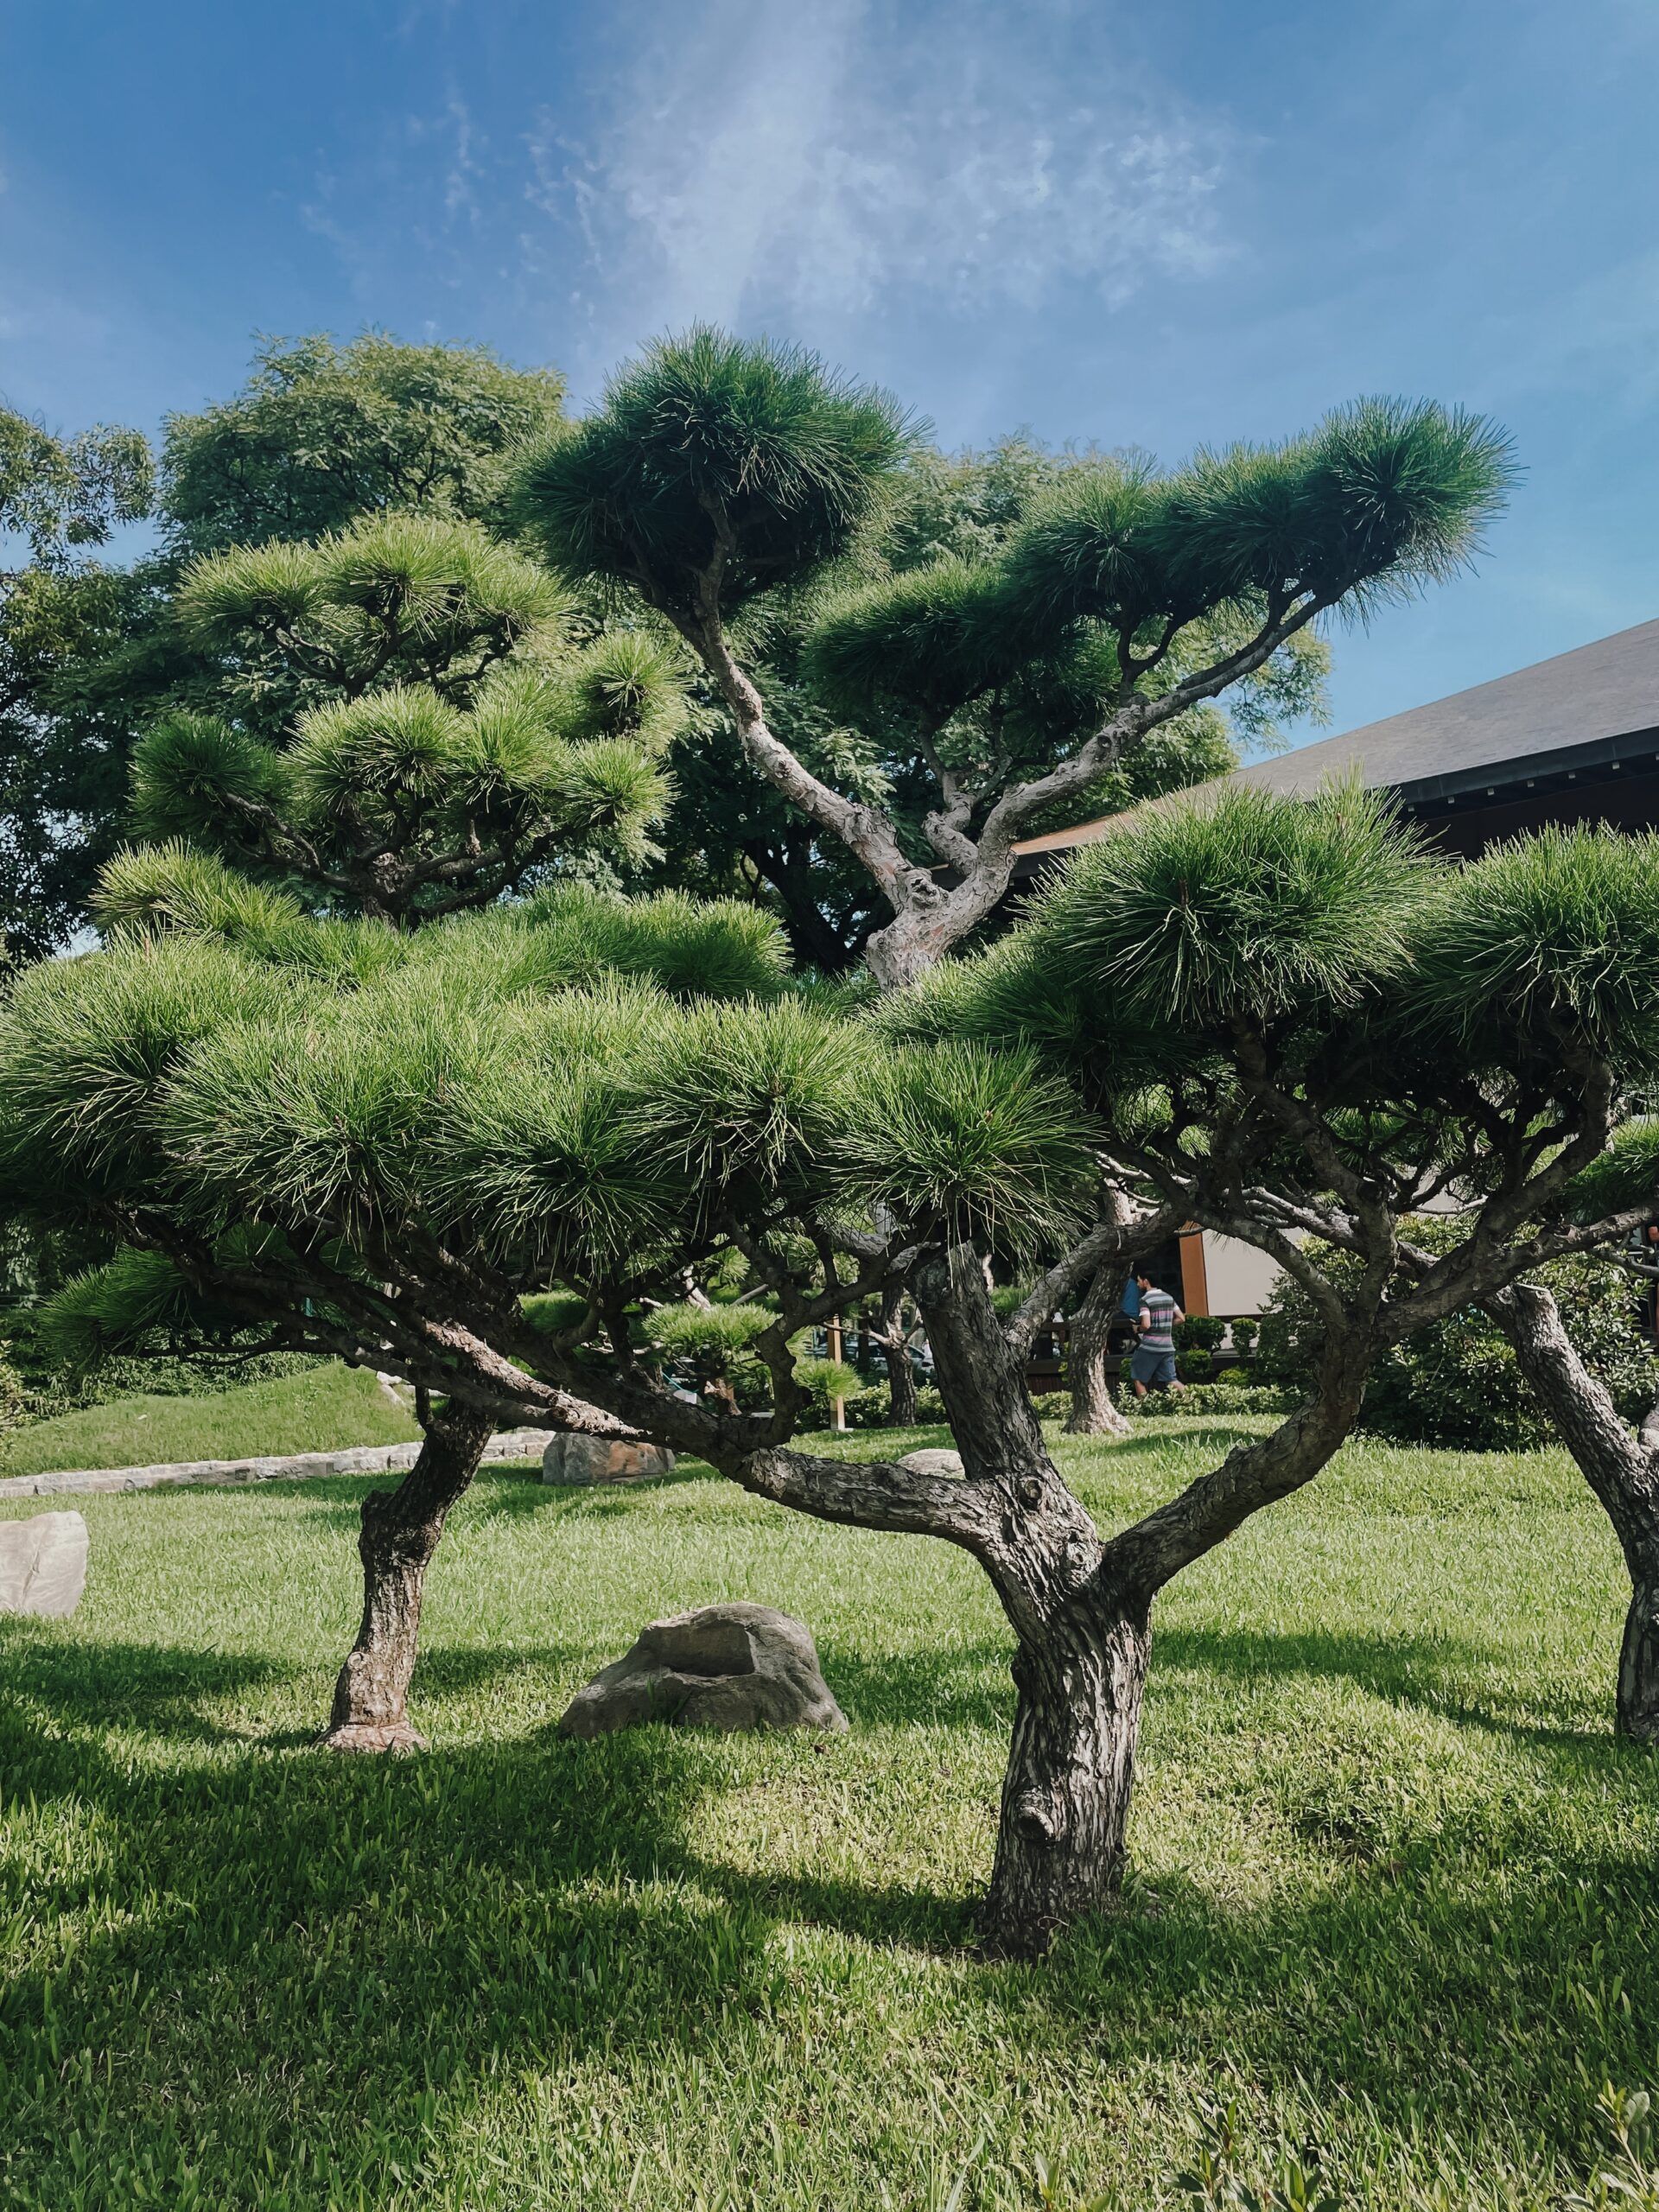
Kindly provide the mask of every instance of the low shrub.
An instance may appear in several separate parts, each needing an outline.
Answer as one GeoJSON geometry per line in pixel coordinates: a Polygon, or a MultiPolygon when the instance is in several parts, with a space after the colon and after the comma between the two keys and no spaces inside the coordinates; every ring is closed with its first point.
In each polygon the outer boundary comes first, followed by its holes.
{"type": "MultiPolygon", "coordinates": [[[[892,1397],[887,1382],[871,1383],[846,1395],[843,1402],[845,1421],[848,1428],[873,1429],[888,1427],[892,1397]]],[[[924,1384],[918,1389],[915,1421],[917,1426],[935,1426],[944,1422],[946,1418],[941,1395],[936,1387],[924,1384]]]]}
{"type": "MultiPolygon", "coordinates": [[[[1365,1432],[1395,1441],[1466,1449],[1512,1450],[1550,1440],[1554,1432],[1522,1376],[1508,1342],[1485,1313],[1464,1308],[1383,1354],[1371,1372],[1360,1421],[1365,1432]]],[[[1567,1331],[1580,1357],[1607,1388],[1623,1417],[1637,1421],[1659,1400],[1659,1365],[1637,1325],[1637,1287],[1630,1274],[1611,1259],[1596,1257],[1558,1262],[1538,1272],[1560,1304],[1567,1331]]],[[[1311,1380],[1319,1339],[1318,1317],[1300,1289],[1287,1276],[1277,1284],[1262,1316],[1255,1373],[1260,1382],[1300,1392],[1311,1380]]],[[[1412,1241],[1433,1249],[1449,1240],[1448,1225],[1427,1217],[1409,1224],[1412,1241]]]]}
{"type": "Polygon", "coordinates": [[[1227,1332],[1227,1322],[1221,1318],[1205,1315],[1187,1317],[1175,1325],[1173,1332],[1174,1340],[1179,1349],[1212,1352],[1222,1345],[1227,1332]]]}
{"type": "Polygon", "coordinates": [[[1124,1398],[1122,1408],[1132,1415],[1156,1417],[1205,1414],[1285,1415],[1294,1410],[1300,1399],[1297,1392],[1261,1385],[1219,1382],[1190,1386],[1180,1391],[1152,1391],[1143,1399],[1124,1398]]]}

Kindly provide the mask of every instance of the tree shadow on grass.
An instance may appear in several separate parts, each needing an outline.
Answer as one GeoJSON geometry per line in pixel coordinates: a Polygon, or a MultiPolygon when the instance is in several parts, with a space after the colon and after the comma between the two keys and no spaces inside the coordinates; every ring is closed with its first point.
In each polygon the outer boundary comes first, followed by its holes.
{"type": "Polygon", "coordinates": [[[1612,1669],[1617,1656],[1610,1648],[1605,1691],[1568,1693],[1559,1685],[1544,1685],[1544,1694],[1527,1706],[1502,1679],[1501,1655],[1471,1639],[1313,1630],[1299,1633],[1179,1625],[1154,1631],[1154,1657],[1148,1696],[1156,1698],[1160,1674],[1180,1669],[1263,1684],[1292,1676],[1351,1682],[1389,1701],[1531,1744],[1627,1759],[1631,1751],[1612,1736],[1612,1669]],[[1584,1716],[1579,1726],[1535,1718],[1537,1704],[1573,1707],[1584,1716]]]}
{"type": "MultiPolygon", "coordinates": [[[[1360,1865],[1243,1910],[1177,1876],[1068,1936],[1046,1967],[986,1967],[966,1961],[971,1901],[926,1881],[735,1865],[708,1843],[707,1799],[732,1785],[730,1745],[659,1727],[578,1744],[553,1736],[439,1749],[415,1760],[355,1760],[228,1741],[200,1718],[203,1700],[296,1672],[274,1662],[180,1647],[72,1643],[22,1631],[4,1637],[0,1768],[15,1802],[68,1800],[95,1821],[97,1850],[21,1854],[25,1899],[46,1936],[11,1980],[0,2037],[28,2153],[9,2180],[51,2205],[52,2145],[77,2128],[107,2172],[147,2148],[165,2185],[193,2164],[205,2202],[231,2202],[256,2156],[286,2172],[307,2142],[333,2142],[348,2182],[378,2202],[429,2152],[435,2099],[460,2109],[501,2075],[740,2050],[749,2022],[791,2000],[773,1930],[788,1923],[928,1961],[944,1952],[964,2048],[1004,2044],[1090,2079],[1160,2059],[1192,2069],[1195,2090],[1218,2063],[1249,2080],[1305,2086],[1332,2110],[1367,2099],[1373,2125],[1403,2136],[1431,2131],[1469,2171],[1510,2149],[1515,2126],[1567,2129],[1571,2070],[1637,2083],[1659,2037],[1659,1890],[1646,1852],[1602,1846],[1505,1865],[1433,1840],[1394,1866],[1360,1865]],[[98,2088],[47,2053],[98,2052],[98,2088]],[[66,1958],[48,1931],[79,1912],[87,1924],[66,1958]],[[137,1758],[102,1728],[150,1737],[137,1758]],[[1626,1998],[1601,2001],[1616,1961],[1626,1998]]],[[[1171,1630],[1160,1638],[1166,1662],[1238,1675],[1344,1675],[1404,1701],[1435,1695],[1434,1665],[1464,1666],[1470,1652],[1392,1639],[1171,1630]]],[[[941,1656],[825,1660],[861,1719],[1004,1726],[1006,1651],[990,1637],[941,1656]]],[[[566,1649],[437,1649],[423,1662],[428,1689],[472,1693],[527,1662],[566,1665],[566,1649]]],[[[1615,1770],[1613,1745],[1523,1735],[1544,1776],[1615,1770]]],[[[758,1787],[808,1787],[819,1763],[792,1741],[760,1750],[758,1787]]],[[[854,2033],[863,1967],[830,1976],[854,2033]]]]}
{"type": "Polygon", "coordinates": [[[288,1664],[261,1656],[139,1643],[43,1639],[25,1623],[0,1620],[0,1721],[31,1712],[51,1722],[51,1742],[63,1742],[78,1759],[86,1740],[66,1738],[61,1731],[116,1728],[174,1742],[199,1744],[239,1739],[208,1719],[200,1708],[204,1700],[289,1679],[299,1670],[288,1664]]]}

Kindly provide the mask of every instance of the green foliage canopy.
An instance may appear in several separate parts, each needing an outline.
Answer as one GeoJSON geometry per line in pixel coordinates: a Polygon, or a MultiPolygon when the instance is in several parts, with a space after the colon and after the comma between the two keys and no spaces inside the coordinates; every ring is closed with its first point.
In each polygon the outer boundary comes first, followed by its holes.
{"type": "Polygon", "coordinates": [[[1507,439],[1485,420],[1426,402],[1362,400],[1281,444],[1202,452],[1172,471],[1142,459],[1089,455],[1056,471],[1000,546],[931,547],[923,564],[854,581],[906,460],[904,424],[889,401],[846,385],[813,359],[702,331],[659,343],[612,380],[601,409],[570,438],[548,443],[518,472],[514,512],[563,574],[628,587],[675,623],[699,655],[753,766],[823,836],[838,839],[866,870],[893,914],[867,944],[871,967],[886,987],[908,980],[985,920],[1010,884],[1014,840],[1052,810],[1094,798],[1154,730],[1278,661],[1283,683],[1296,666],[1293,645],[1319,617],[1410,594],[1469,561],[1514,474],[1507,439]],[[829,590],[803,641],[799,665],[807,689],[832,710],[885,718],[930,791],[918,825],[927,866],[892,807],[829,781],[769,720],[763,667],[728,620],[770,594],[815,600],[829,590]]]}
{"type": "Polygon", "coordinates": [[[275,879],[303,879],[321,895],[402,921],[493,899],[559,857],[639,853],[668,797],[661,759],[683,715],[683,686],[664,649],[637,630],[582,635],[547,575],[467,522],[401,516],[371,518],[318,543],[235,549],[194,564],[180,585],[178,617],[206,648],[226,655],[238,670],[230,714],[181,709],[156,721],[133,755],[134,827],[149,840],[187,839],[275,879]],[[285,743],[272,744],[262,732],[276,695],[294,717],[285,743]],[[255,702],[254,728],[233,709],[255,702]]]}

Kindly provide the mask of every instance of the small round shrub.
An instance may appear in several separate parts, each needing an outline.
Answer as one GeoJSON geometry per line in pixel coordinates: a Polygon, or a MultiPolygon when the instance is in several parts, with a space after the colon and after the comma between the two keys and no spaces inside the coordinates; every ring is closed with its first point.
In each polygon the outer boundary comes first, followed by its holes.
{"type": "Polygon", "coordinates": [[[1173,1334],[1179,1349],[1212,1351],[1220,1348],[1225,1338],[1228,1325],[1224,1319],[1213,1316],[1189,1316],[1175,1325],[1173,1334]]]}

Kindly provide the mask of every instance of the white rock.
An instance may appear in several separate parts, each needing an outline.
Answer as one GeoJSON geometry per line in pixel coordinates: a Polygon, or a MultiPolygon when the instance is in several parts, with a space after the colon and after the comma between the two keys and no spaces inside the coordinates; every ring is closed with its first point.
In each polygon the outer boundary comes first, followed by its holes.
{"type": "Polygon", "coordinates": [[[946,1448],[922,1448],[906,1454],[897,1464],[912,1471],[926,1476],[961,1478],[965,1474],[964,1463],[959,1452],[946,1448]]]}
{"type": "Polygon", "coordinates": [[[84,1590],[88,1555],[88,1533],[83,1516],[74,1511],[54,1511],[21,1520],[0,1521],[0,1612],[61,1618],[74,1612],[84,1590]]]}

